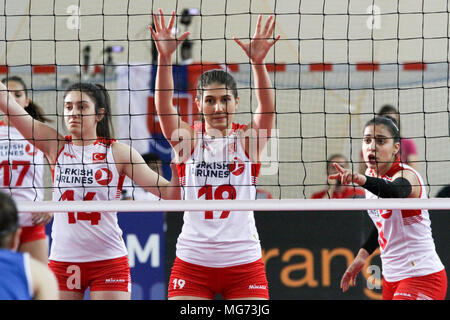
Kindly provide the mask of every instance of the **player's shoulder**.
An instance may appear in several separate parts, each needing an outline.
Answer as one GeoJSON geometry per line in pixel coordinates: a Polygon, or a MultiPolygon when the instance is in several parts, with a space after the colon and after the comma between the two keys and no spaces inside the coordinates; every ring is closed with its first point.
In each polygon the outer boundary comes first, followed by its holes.
{"type": "Polygon", "coordinates": [[[133,151],[133,149],[130,145],[120,142],[116,141],[110,145],[112,152],[113,150],[114,156],[115,158],[119,157],[122,158],[128,156],[128,158],[132,149],[133,151]]]}

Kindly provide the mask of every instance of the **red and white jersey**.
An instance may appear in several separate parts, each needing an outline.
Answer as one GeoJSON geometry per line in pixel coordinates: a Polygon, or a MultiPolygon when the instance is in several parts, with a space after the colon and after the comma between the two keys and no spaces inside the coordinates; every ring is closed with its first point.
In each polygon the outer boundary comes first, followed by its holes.
{"type": "MultiPolygon", "coordinates": [[[[251,162],[241,143],[241,135],[245,127],[234,124],[232,130],[228,136],[221,138],[212,138],[204,133],[202,133],[201,126],[195,127],[195,147],[190,157],[183,163],[178,166],[179,176],[183,191],[183,198],[187,200],[224,200],[228,199],[251,200],[256,200],[256,181],[261,164],[255,164],[251,162]]],[[[177,241],[176,252],[177,257],[186,262],[209,267],[225,267],[244,264],[253,262],[261,258],[261,250],[259,238],[255,224],[253,211],[185,211],[184,216],[184,224],[177,241]]]]}
{"type": "MultiPolygon", "coordinates": [[[[43,178],[46,165],[43,152],[36,148],[22,136],[20,132],[15,127],[9,126],[2,120],[0,123],[0,191],[8,194],[16,201],[42,201],[44,197],[43,178]]],[[[19,222],[21,226],[32,226],[32,214],[23,212],[19,214],[19,222]]]]}
{"type": "MultiPolygon", "coordinates": [[[[119,176],[114,159],[111,147],[115,140],[98,139],[95,143],[85,146],[76,146],[71,141],[71,137],[67,136],[65,144],[58,155],[53,175],[53,201],[76,201],[115,200],[120,198],[124,176],[119,176]]],[[[52,242],[49,260],[68,262],[85,262],[105,260],[121,257],[128,254],[122,236],[122,231],[119,226],[116,212],[66,212],[62,213],[55,213],[52,229],[52,242]]]]}
{"type": "MultiPolygon", "coordinates": [[[[444,267],[435,249],[435,245],[432,236],[431,225],[428,210],[368,210],[369,215],[378,229],[378,239],[380,246],[383,274],[384,278],[390,282],[394,282],[413,277],[422,276],[441,271],[444,267]]],[[[423,180],[419,173],[411,167],[396,161],[391,168],[382,178],[391,182],[393,177],[398,171],[405,170],[410,170],[416,175],[420,183],[421,189],[419,198],[423,199],[427,198],[425,187],[423,180]]],[[[366,199],[375,199],[379,197],[366,190],[366,199]]],[[[368,175],[375,176],[374,172],[371,171],[368,175]]]]}

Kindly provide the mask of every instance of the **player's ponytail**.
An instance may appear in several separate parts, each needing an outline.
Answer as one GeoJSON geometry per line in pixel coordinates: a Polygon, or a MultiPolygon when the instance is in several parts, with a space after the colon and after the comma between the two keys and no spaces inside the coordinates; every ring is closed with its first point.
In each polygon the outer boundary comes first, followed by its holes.
{"type": "Polygon", "coordinates": [[[98,103],[99,107],[96,107],[96,111],[100,108],[104,108],[104,113],[102,118],[97,125],[97,136],[106,138],[111,139],[113,138],[113,130],[111,118],[111,100],[108,92],[105,87],[97,83],[96,86],[99,90],[102,97],[98,100],[102,103],[98,103]]]}
{"type": "Polygon", "coordinates": [[[100,115],[101,109],[103,108],[102,116],[101,120],[97,123],[97,127],[96,132],[98,137],[113,139],[113,130],[111,118],[111,102],[109,94],[107,90],[103,86],[99,84],[85,83],[74,83],[67,88],[65,92],[64,97],[71,91],[79,91],[88,95],[95,102],[95,107],[96,115],[100,115]]]}

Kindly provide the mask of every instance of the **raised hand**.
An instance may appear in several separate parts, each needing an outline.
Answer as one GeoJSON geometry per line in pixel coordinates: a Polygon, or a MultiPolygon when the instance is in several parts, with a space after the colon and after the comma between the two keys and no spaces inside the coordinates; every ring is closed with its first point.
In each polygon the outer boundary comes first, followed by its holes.
{"type": "Polygon", "coordinates": [[[265,25],[261,31],[261,22],[263,16],[259,15],[257,23],[255,32],[251,41],[245,44],[236,37],[234,39],[237,44],[241,47],[253,63],[262,63],[271,47],[275,44],[280,37],[279,34],[275,39],[271,39],[274,32],[275,25],[275,21],[272,21],[274,16],[270,16],[265,25]]]}
{"type": "Polygon", "coordinates": [[[355,183],[361,186],[365,184],[366,180],[365,176],[353,171],[349,169],[346,169],[341,166],[337,163],[333,163],[333,165],[338,171],[339,172],[328,176],[329,179],[336,180],[340,180],[342,185],[348,185],[352,183],[355,183]]]}
{"type": "Polygon", "coordinates": [[[172,35],[172,30],[174,25],[175,19],[175,11],[172,11],[172,15],[167,26],[167,28],[163,12],[160,8],[159,13],[160,15],[159,20],[155,13],[153,16],[154,20],[155,31],[151,26],[149,28],[150,30],[160,56],[168,57],[171,56],[176,49],[178,45],[188,37],[191,32],[187,31],[177,38],[172,35]]]}

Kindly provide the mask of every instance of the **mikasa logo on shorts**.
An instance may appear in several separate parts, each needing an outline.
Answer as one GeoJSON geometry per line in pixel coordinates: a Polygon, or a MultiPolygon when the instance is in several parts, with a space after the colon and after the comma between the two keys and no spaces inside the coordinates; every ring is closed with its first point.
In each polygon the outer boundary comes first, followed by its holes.
{"type": "Polygon", "coordinates": [[[249,288],[247,289],[255,289],[266,290],[266,286],[264,285],[249,285],[249,288]]]}
{"type": "Polygon", "coordinates": [[[105,280],[105,283],[123,283],[127,281],[124,279],[119,279],[109,278],[105,280]]]}

